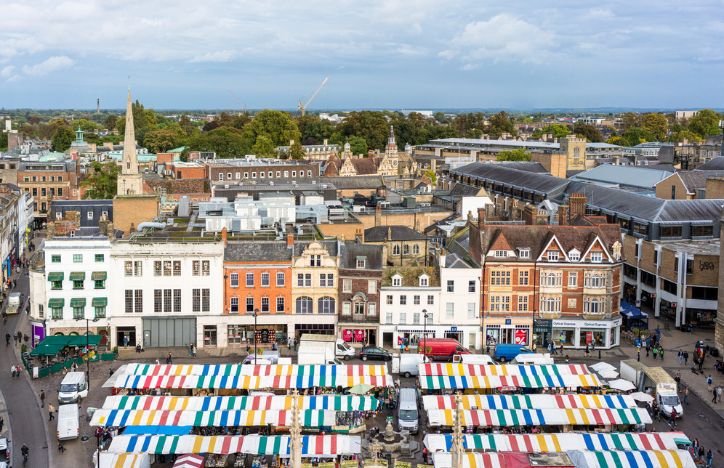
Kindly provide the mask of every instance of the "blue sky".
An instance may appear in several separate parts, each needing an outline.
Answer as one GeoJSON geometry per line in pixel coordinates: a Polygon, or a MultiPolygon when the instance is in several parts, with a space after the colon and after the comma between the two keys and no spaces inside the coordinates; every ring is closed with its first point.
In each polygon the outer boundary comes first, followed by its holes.
{"type": "Polygon", "coordinates": [[[98,96],[103,107],[122,108],[128,83],[145,105],[158,108],[292,108],[328,75],[329,81],[312,108],[394,108],[495,107],[524,108],[621,106],[634,107],[724,107],[724,0],[644,0],[562,1],[316,0],[202,0],[4,0],[0,8],[0,107],[93,108],[98,96]]]}

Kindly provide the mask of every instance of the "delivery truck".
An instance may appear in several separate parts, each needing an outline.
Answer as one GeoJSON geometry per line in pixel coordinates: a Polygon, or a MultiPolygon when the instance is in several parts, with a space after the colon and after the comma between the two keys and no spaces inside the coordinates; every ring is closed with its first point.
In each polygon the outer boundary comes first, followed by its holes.
{"type": "Polygon", "coordinates": [[[308,334],[303,334],[300,340],[298,351],[298,364],[333,364],[341,360],[347,360],[355,357],[355,350],[341,340],[330,335],[308,334]]]}
{"type": "Polygon", "coordinates": [[[638,390],[652,395],[657,403],[661,412],[669,418],[674,410],[675,408],[678,418],[683,415],[684,410],[678,395],[676,382],[662,367],[649,367],[642,363],[632,359],[620,361],[620,377],[631,382],[636,386],[638,390]]]}

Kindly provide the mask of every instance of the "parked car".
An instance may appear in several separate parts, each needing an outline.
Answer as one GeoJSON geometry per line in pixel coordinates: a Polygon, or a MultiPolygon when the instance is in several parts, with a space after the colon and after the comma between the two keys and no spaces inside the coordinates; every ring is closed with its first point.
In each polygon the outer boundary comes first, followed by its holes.
{"type": "Polygon", "coordinates": [[[534,352],[531,349],[524,345],[516,344],[508,344],[498,343],[495,348],[493,356],[495,360],[502,362],[506,362],[511,361],[516,358],[519,354],[530,354],[534,352]]]}
{"type": "Polygon", "coordinates": [[[372,346],[368,346],[361,349],[359,353],[360,359],[364,361],[371,360],[376,360],[389,361],[393,358],[390,352],[382,348],[372,346]]]}
{"type": "Polygon", "coordinates": [[[424,338],[419,341],[418,348],[420,353],[424,353],[429,359],[433,360],[452,361],[456,355],[470,354],[470,351],[462,346],[457,340],[449,338],[424,338]]]}

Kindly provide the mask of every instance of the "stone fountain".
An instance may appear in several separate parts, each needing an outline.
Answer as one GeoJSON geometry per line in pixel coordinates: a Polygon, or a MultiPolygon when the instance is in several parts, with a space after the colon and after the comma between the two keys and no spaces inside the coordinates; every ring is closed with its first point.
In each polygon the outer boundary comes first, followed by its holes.
{"type": "Polygon", "coordinates": [[[385,430],[370,437],[368,444],[368,450],[372,456],[375,453],[382,453],[385,458],[410,458],[415,452],[420,450],[417,441],[410,440],[409,431],[395,431],[392,422],[392,418],[388,418],[385,430]]]}

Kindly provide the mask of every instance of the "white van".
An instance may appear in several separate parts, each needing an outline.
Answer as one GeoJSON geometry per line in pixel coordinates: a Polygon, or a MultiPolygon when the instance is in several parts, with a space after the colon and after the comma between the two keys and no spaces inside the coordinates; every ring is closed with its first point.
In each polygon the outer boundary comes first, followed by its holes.
{"type": "Polygon", "coordinates": [[[419,375],[419,365],[425,363],[429,363],[430,359],[421,354],[411,353],[404,353],[399,356],[399,368],[398,373],[406,378],[419,375]]]}
{"type": "Polygon", "coordinates": [[[60,405],[58,409],[57,424],[57,436],[58,440],[76,439],[79,435],[79,410],[77,404],[67,404],[65,405],[60,405]]]}
{"type": "Polygon", "coordinates": [[[512,362],[513,364],[532,365],[550,365],[554,364],[554,360],[549,353],[542,354],[540,353],[521,353],[514,358],[512,362]]]}
{"type": "Polygon", "coordinates": [[[458,355],[453,355],[453,363],[458,363],[480,365],[495,365],[496,363],[489,355],[485,354],[462,354],[458,355]]]}
{"type": "Polygon", "coordinates": [[[399,431],[406,430],[413,434],[417,434],[418,430],[419,413],[418,408],[418,394],[416,388],[401,388],[400,390],[398,414],[399,431]]]}
{"type": "Polygon", "coordinates": [[[60,406],[61,405],[78,402],[88,396],[88,385],[86,380],[86,376],[84,372],[70,372],[63,378],[58,391],[58,401],[60,406]]]}

